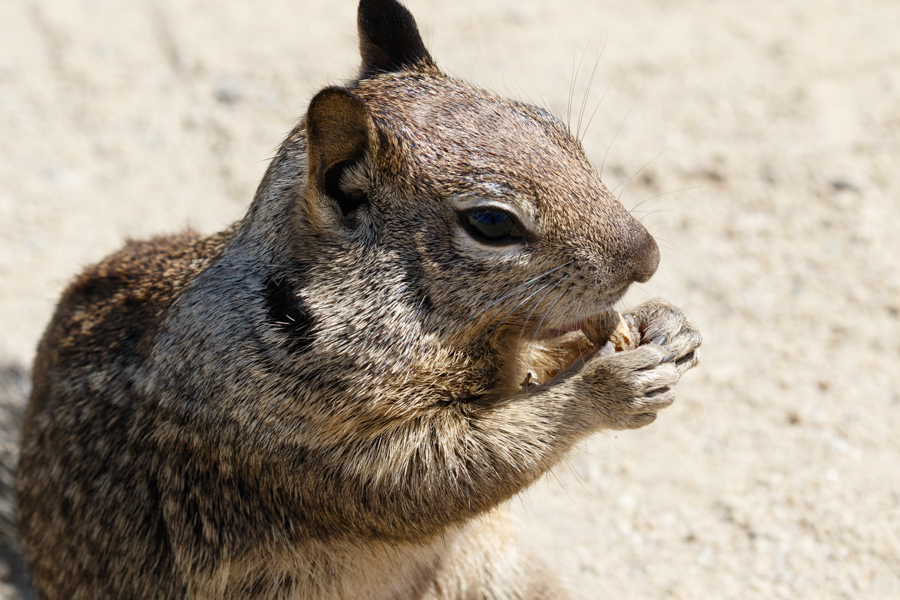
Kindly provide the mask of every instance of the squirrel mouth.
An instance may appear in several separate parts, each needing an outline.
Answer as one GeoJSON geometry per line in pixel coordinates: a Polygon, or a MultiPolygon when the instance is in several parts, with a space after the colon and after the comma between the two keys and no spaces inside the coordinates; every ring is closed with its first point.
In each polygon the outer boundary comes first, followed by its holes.
{"type": "Polygon", "coordinates": [[[580,330],[584,323],[580,320],[561,327],[546,328],[539,331],[537,338],[543,340],[556,338],[572,332],[580,330]]]}
{"type": "Polygon", "coordinates": [[[589,318],[583,318],[558,327],[548,327],[540,330],[537,336],[522,348],[517,359],[517,370],[516,375],[520,377],[519,389],[524,389],[531,385],[541,385],[598,352],[602,355],[638,347],[641,336],[635,325],[634,320],[627,315],[623,316],[611,307],[589,318]]]}
{"type": "Polygon", "coordinates": [[[583,329],[586,322],[590,322],[596,315],[599,315],[611,310],[617,302],[623,298],[628,289],[629,285],[624,285],[620,289],[607,293],[601,302],[594,306],[590,315],[583,314],[573,321],[561,326],[555,327],[547,327],[540,329],[535,337],[535,340],[547,340],[561,337],[569,333],[583,329]]]}

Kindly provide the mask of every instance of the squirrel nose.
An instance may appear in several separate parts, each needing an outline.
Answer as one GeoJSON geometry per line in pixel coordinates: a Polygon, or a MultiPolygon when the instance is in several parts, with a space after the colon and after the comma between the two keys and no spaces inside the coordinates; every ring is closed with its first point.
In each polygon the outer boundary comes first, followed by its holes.
{"type": "Polygon", "coordinates": [[[642,283],[648,281],[656,271],[660,260],[660,254],[659,249],[652,235],[639,223],[635,221],[632,238],[625,254],[631,277],[636,282],[642,283]]]}

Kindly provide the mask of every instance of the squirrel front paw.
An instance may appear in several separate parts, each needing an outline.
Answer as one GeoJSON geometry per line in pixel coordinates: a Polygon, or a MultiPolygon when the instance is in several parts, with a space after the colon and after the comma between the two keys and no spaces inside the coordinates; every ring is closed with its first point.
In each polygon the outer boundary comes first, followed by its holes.
{"type": "Polygon", "coordinates": [[[585,387],[581,392],[588,396],[599,412],[601,428],[614,429],[636,429],[652,423],[656,418],[656,413],[674,402],[675,396],[674,386],[680,377],[679,368],[672,360],[671,352],[666,348],[653,342],[632,349],[605,355],[594,355],[583,367],[580,374],[581,384],[585,387]]]}
{"type": "Polygon", "coordinates": [[[678,308],[662,300],[652,300],[638,307],[632,314],[636,328],[641,337],[638,348],[603,355],[599,353],[587,360],[580,373],[580,382],[585,388],[581,391],[592,399],[599,412],[602,427],[613,429],[632,429],[645,426],[655,421],[657,412],[672,404],[675,398],[675,385],[684,373],[699,362],[698,348],[702,340],[699,331],[678,308]]]}
{"type": "Polygon", "coordinates": [[[679,308],[662,299],[653,299],[637,307],[631,314],[641,338],[641,343],[655,343],[669,350],[672,355],[672,359],[679,369],[679,377],[698,364],[700,356],[698,349],[702,342],[702,337],[698,329],[683,313],[679,308]]]}

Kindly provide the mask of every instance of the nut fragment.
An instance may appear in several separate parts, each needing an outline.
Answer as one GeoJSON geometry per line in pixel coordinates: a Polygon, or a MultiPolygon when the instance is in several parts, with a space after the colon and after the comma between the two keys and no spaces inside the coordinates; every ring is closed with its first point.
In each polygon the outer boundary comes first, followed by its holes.
{"type": "Polygon", "coordinates": [[[639,337],[637,332],[633,330],[631,325],[614,309],[609,310],[593,317],[584,322],[581,330],[596,348],[603,348],[607,343],[611,343],[616,351],[632,349],[638,347],[639,337]]]}

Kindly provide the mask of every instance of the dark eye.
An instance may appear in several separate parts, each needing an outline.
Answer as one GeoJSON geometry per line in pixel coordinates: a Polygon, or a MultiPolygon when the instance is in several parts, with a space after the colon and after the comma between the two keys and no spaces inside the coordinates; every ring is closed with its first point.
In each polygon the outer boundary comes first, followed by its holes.
{"type": "Polygon", "coordinates": [[[515,219],[510,215],[502,211],[493,209],[480,209],[467,212],[462,214],[463,225],[478,240],[490,242],[505,242],[510,243],[523,239],[523,233],[515,219]]]}

